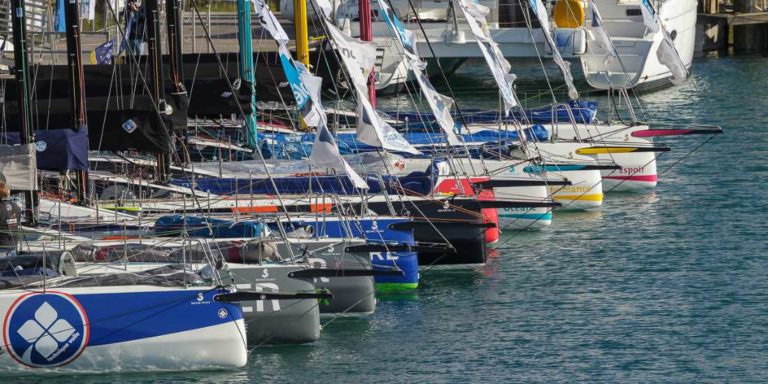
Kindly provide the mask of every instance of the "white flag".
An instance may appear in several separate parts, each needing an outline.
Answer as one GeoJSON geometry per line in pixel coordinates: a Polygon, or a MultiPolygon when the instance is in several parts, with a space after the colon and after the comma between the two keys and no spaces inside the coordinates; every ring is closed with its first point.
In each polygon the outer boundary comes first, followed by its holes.
{"type": "Polygon", "coordinates": [[[368,185],[352,168],[340,154],[338,147],[332,135],[324,122],[318,126],[310,158],[310,161],[314,166],[331,168],[341,172],[346,173],[357,189],[369,189],[368,185]]]}
{"type": "Polygon", "coordinates": [[[392,31],[399,37],[400,46],[405,54],[405,64],[413,73],[442,131],[446,134],[446,138],[449,145],[460,145],[461,143],[454,131],[455,124],[450,112],[453,104],[452,99],[437,92],[427,77],[423,72],[426,68],[426,63],[420,59],[417,52],[413,33],[404,28],[395,14],[388,6],[384,0],[378,0],[379,7],[382,15],[392,31]]]}
{"type": "Polygon", "coordinates": [[[552,37],[547,11],[541,0],[529,0],[530,7],[533,10],[537,17],[541,26],[541,29],[552,51],[553,59],[555,63],[559,68],[567,85],[569,97],[574,100],[578,99],[579,95],[573,82],[573,77],[570,70],[570,62],[566,62],[562,57],[552,37]]]}
{"type": "Polygon", "coordinates": [[[412,146],[393,128],[379,117],[368,99],[367,92],[367,80],[373,67],[375,59],[375,49],[373,44],[354,39],[346,34],[326,20],[325,24],[329,33],[330,40],[339,54],[342,64],[351,78],[358,104],[358,122],[357,135],[358,139],[365,144],[394,151],[416,154],[421,153],[412,146]]]}
{"type": "Polygon", "coordinates": [[[253,4],[257,19],[262,27],[267,30],[275,41],[277,41],[280,46],[282,46],[288,43],[290,39],[269,7],[264,0],[251,0],[252,4],[253,4]]]}
{"type": "Polygon", "coordinates": [[[472,0],[459,0],[459,4],[482,53],[496,83],[499,88],[504,103],[505,113],[508,117],[511,108],[517,106],[516,98],[512,87],[515,77],[514,75],[509,73],[511,66],[504,56],[497,44],[490,35],[489,28],[485,17],[489,12],[488,8],[477,3],[472,0]]]}
{"type": "Polygon", "coordinates": [[[286,45],[289,40],[284,30],[272,12],[263,0],[252,0],[259,23],[265,28],[278,43],[280,59],[287,79],[292,89],[297,105],[300,109],[305,122],[308,126],[317,128],[315,140],[310,158],[310,163],[317,167],[331,168],[348,175],[356,188],[367,189],[368,185],[349,165],[340,154],[336,143],[327,127],[327,116],[321,102],[321,91],[322,79],[311,74],[304,64],[294,60],[286,45]]]}

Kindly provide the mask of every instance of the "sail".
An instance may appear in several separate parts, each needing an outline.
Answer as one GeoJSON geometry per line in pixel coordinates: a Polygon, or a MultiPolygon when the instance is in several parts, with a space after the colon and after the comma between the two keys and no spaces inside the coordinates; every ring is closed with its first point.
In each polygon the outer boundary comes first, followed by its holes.
{"type": "Polygon", "coordinates": [[[570,63],[565,61],[562,57],[552,37],[547,11],[541,0],[529,0],[530,7],[536,15],[540,23],[542,31],[548,44],[551,48],[554,62],[559,68],[567,85],[569,97],[573,100],[578,99],[579,95],[573,82],[573,77],[570,68],[570,63]]]}
{"type": "Polygon", "coordinates": [[[460,145],[461,143],[454,131],[455,124],[450,111],[454,100],[437,92],[423,71],[426,67],[426,63],[422,62],[417,52],[413,33],[404,28],[392,10],[384,0],[377,0],[383,17],[393,32],[398,36],[398,40],[405,56],[405,63],[409,70],[412,71],[439,126],[446,135],[448,144],[452,146],[460,145]]]}
{"type": "Polygon", "coordinates": [[[325,22],[331,42],[341,57],[341,63],[349,76],[357,98],[358,106],[358,123],[357,134],[360,141],[371,146],[380,147],[388,150],[416,154],[421,153],[412,146],[393,128],[379,117],[367,97],[367,79],[373,67],[375,56],[375,49],[372,43],[363,42],[347,35],[327,20],[325,22]]]}
{"type": "Polygon", "coordinates": [[[472,0],[459,0],[458,3],[476,40],[497,85],[498,86],[504,102],[505,114],[508,116],[511,109],[518,105],[512,87],[512,85],[516,77],[514,74],[510,74],[511,66],[490,34],[486,18],[489,12],[488,8],[477,3],[472,0]]]}
{"type": "Polygon", "coordinates": [[[357,189],[367,189],[368,185],[349,165],[341,155],[335,141],[327,127],[327,117],[322,105],[320,96],[322,79],[311,74],[304,64],[294,60],[287,47],[288,37],[284,30],[263,0],[252,0],[257,17],[261,24],[279,44],[279,56],[287,79],[293,91],[294,97],[306,124],[317,129],[316,138],[309,161],[315,166],[330,168],[346,173],[357,189]]]}
{"type": "Polygon", "coordinates": [[[592,31],[596,32],[595,41],[597,45],[602,51],[606,52],[606,56],[603,62],[606,65],[617,57],[611,40],[606,30],[598,8],[594,1],[595,0],[590,0],[590,7],[592,11],[592,24],[591,22],[592,31]]]}

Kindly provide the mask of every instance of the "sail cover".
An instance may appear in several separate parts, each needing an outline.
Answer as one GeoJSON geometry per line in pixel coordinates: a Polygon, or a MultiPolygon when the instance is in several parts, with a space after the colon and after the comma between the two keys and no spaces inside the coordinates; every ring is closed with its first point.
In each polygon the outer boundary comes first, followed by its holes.
{"type": "Polygon", "coordinates": [[[311,74],[304,64],[294,60],[287,47],[288,37],[272,12],[263,0],[253,0],[257,17],[261,24],[279,44],[279,56],[286,77],[293,91],[294,97],[306,124],[317,129],[316,139],[310,158],[310,162],[317,167],[325,167],[346,173],[356,188],[367,189],[368,185],[349,165],[343,158],[330,131],[327,126],[327,116],[321,102],[320,96],[322,79],[311,74]]]}
{"type": "Polygon", "coordinates": [[[347,35],[327,20],[324,20],[332,44],[341,58],[341,62],[346,72],[349,76],[357,98],[359,116],[357,133],[359,141],[372,146],[381,147],[387,150],[415,154],[421,153],[412,146],[393,128],[379,117],[367,97],[367,86],[366,81],[373,68],[376,55],[374,45],[351,37],[347,35]]]}
{"type": "Polygon", "coordinates": [[[555,64],[557,65],[561,72],[567,85],[569,97],[573,100],[578,99],[579,95],[573,82],[573,77],[570,68],[570,63],[565,61],[562,57],[552,37],[548,15],[545,7],[541,0],[529,0],[530,7],[536,15],[540,23],[542,31],[549,46],[550,46],[555,64]]]}
{"type": "Polygon", "coordinates": [[[489,13],[489,9],[486,7],[477,3],[473,0],[459,0],[458,2],[462,11],[483,55],[496,83],[500,90],[505,107],[505,113],[508,117],[510,109],[518,105],[511,86],[516,78],[514,74],[510,74],[511,66],[504,56],[497,44],[491,36],[486,17],[489,13]]]}
{"type": "MultiPolygon", "coordinates": [[[[74,170],[88,170],[88,145],[89,147],[87,128],[82,128],[77,131],[67,128],[62,129],[36,130],[34,134],[36,157],[36,163],[37,169],[53,171],[74,170]]],[[[9,144],[20,144],[20,137],[18,132],[8,132],[0,136],[1,139],[9,144]]]]}
{"type": "Polygon", "coordinates": [[[414,37],[412,32],[404,28],[392,9],[388,6],[384,0],[378,0],[378,4],[381,11],[380,13],[392,31],[398,38],[397,40],[405,57],[405,63],[409,70],[412,71],[439,126],[446,135],[447,141],[449,145],[453,146],[462,144],[461,143],[454,131],[455,124],[451,114],[451,110],[454,100],[437,92],[423,71],[426,67],[426,63],[422,62],[417,52],[414,37]]]}
{"type": "Polygon", "coordinates": [[[26,145],[0,145],[0,181],[2,181],[12,190],[20,190],[27,191],[36,190],[36,169],[35,144],[28,144],[26,145]]]}

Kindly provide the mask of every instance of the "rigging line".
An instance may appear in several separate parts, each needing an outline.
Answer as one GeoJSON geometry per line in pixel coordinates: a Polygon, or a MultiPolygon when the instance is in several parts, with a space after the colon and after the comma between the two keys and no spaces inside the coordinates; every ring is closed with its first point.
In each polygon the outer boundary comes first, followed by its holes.
{"type": "Polygon", "coordinates": [[[374,289],[362,297],[358,300],[342,311],[338,313],[334,314],[334,315],[330,320],[320,326],[324,328],[335,321],[340,318],[347,313],[358,304],[370,296],[375,295],[375,289],[374,289]]]}
{"type": "MultiPolygon", "coordinates": [[[[523,10],[522,4],[520,4],[530,38],[537,55],[537,58],[541,66],[547,84],[549,88],[553,103],[558,103],[550,80],[547,71],[537,44],[533,34],[533,30],[530,13],[530,6],[527,4],[523,10]]],[[[555,47],[550,47],[553,49],[558,49],[555,47]]]]}
{"type": "MultiPolygon", "coordinates": [[[[440,62],[440,60],[435,53],[428,36],[424,28],[420,17],[414,5],[412,0],[407,0],[410,8],[424,37],[426,43],[435,62],[436,63],[442,78],[453,100],[462,125],[466,129],[468,129],[468,125],[463,113],[462,112],[456,97],[440,62]]],[[[391,0],[386,0],[391,9],[395,9],[392,4],[391,0]]],[[[485,170],[485,165],[483,160],[481,158],[480,162],[483,167],[484,172],[485,170]]],[[[453,9],[453,4],[451,0],[451,6],[453,9]]],[[[473,168],[473,173],[476,173],[473,168]]]]}
{"type": "MultiPolygon", "coordinates": [[[[213,42],[207,27],[203,21],[202,16],[197,6],[196,0],[191,0],[195,13],[200,21],[207,40],[221,69],[226,71],[219,54],[213,42]]],[[[286,218],[290,222],[290,216],[285,207],[282,197],[272,176],[267,166],[267,164],[259,146],[258,145],[254,148],[254,153],[257,153],[265,169],[265,171],[275,191],[276,196],[283,208],[286,218]]],[[[283,227],[278,225],[278,229],[285,240],[286,244],[290,245],[290,241],[288,240],[283,227]]],[[[237,94],[228,78],[225,75],[226,82],[232,94],[237,94]]],[[[235,103],[242,117],[246,115],[240,103],[235,103]]],[[[256,128],[254,127],[250,127],[247,119],[246,118],[245,123],[247,129],[256,128]]],[[[290,246],[288,248],[291,254],[293,258],[293,253],[290,246]]],[[[197,200],[196,195],[193,199],[197,200]]]]}
{"type": "MultiPolygon", "coordinates": [[[[103,143],[103,139],[105,135],[107,117],[108,115],[108,109],[110,101],[112,94],[113,84],[117,81],[116,77],[117,73],[116,68],[116,63],[113,64],[112,80],[110,83],[107,95],[106,106],[101,128],[101,136],[100,134],[97,150],[100,151],[103,143]]],[[[93,170],[96,171],[100,163],[97,162],[93,170]]]]}
{"type": "Polygon", "coordinates": [[[666,172],[670,170],[681,162],[686,159],[696,151],[715,138],[715,135],[711,135],[709,138],[698,145],[681,158],[677,160],[671,165],[663,170],[659,175],[660,176],[664,175],[666,172]]]}

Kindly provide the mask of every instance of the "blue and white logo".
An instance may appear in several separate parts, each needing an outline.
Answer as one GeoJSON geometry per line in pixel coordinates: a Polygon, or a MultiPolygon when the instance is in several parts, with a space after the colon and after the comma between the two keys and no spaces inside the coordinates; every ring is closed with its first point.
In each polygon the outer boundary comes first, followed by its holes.
{"type": "Polygon", "coordinates": [[[138,127],[136,123],[131,119],[130,119],[126,121],[122,124],[122,126],[123,130],[130,134],[134,132],[138,127]]]}
{"type": "Polygon", "coordinates": [[[44,152],[47,148],[47,143],[44,141],[40,140],[35,143],[36,151],[39,152],[44,152]]]}
{"type": "Polygon", "coordinates": [[[54,292],[46,293],[32,293],[21,297],[12,305],[7,314],[4,323],[4,341],[10,356],[20,363],[32,367],[55,367],[65,365],[77,359],[87,346],[90,331],[85,312],[79,302],[70,295],[54,292]]]}

